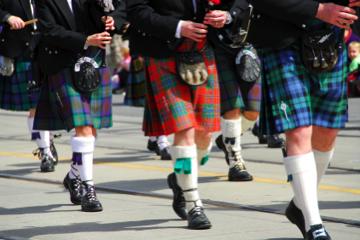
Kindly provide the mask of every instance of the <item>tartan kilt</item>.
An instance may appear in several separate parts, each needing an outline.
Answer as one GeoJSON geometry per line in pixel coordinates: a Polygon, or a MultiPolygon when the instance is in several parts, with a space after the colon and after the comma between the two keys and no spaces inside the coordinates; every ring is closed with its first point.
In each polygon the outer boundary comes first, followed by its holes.
{"type": "Polygon", "coordinates": [[[126,88],[126,92],[124,102],[124,104],[131,106],[142,107],[144,107],[145,103],[145,93],[146,89],[145,84],[146,84],[145,77],[145,72],[144,70],[136,72],[132,70],[133,66],[133,59],[132,59],[130,67],[130,72],[129,76],[127,80],[126,88]]]}
{"type": "Polygon", "coordinates": [[[300,54],[299,47],[294,45],[280,50],[262,50],[258,51],[262,62],[262,92],[263,96],[261,105],[260,122],[261,132],[270,134],[281,133],[286,131],[304,126],[308,126],[312,125],[321,127],[338,129],[344,127],[347,120],[347,92],[346,79],[348,71],[347,68],[347,51],[344,43],[339,52],[339,59],[334,69],[328,72],[318,73],[310,73],[303,65],[300,54]]]}
{"type": "Polygon", "coordinates": [[[43,130],[59,130],[64,129],[69,131],[74,128],[82,126],[92,126],[97,129],[104,128],[112,127],[112,91],[110,77],[110,72],[108,68],[103,68],[99,69],[102,80],[101,84],[98,89],[94,91],[91,95],[82,94],[75,90],[72,82],[73,76],[71,68],[67,68],[56,74],[49,76],[47,81],[43,84],[34,123],[34,129],[43,130]]]}
{"type": "Polygon", "coordinates": [[[229,111],[236,109],[240,109],[243,111],[253,111],[258,112],[260,111],[261,91],[261,84],[260,80],[254,83],[250,83],[240,80],[236,70],[235,61],[235,56],[226,52],[221,49],[215,49],[215,56],[217,65],[219,82],[221,98],[221,113],[222,115],[229,111]]]}
{"type": "MultiPolygon", "coordinates": [[[[209,132],[220,131],[220,94],[218,84],[217,72],[213,50],[208,46],[202,53],[209,76],[207,82],[199,86],[191,86],[182,81],[177,72],[175,60],[175,56],[163,59],[158,59],[149,57],[145,58],[146,82],[146,104],[144,113],[143,130],[147,136],[152,136],[169,135],[189,128],[193,128],[209,132]]],[[[191,41],[183,43],[178,50],[181,51],[186,51],[191,49],[191,41]]]]}
{"type": "Polygon", "coordinates": [[[5,110],[20,111],[27,111],[31,109],[36,107],[37,103],[40,93],[40,89],[28,90],[29,82],[32,82],[34,80],[34,76],[31,62],[15,62],[15,71],[13,75],[9,77],[1,76],[0,74],[0,108],[5,110]]]}

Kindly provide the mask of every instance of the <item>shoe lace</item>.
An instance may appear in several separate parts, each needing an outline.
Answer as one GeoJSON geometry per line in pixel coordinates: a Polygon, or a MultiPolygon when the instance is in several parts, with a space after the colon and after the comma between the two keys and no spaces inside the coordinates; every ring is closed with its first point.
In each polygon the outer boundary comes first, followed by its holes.
{"type": "Polygon", "coordinates": [[[81,190],[82,183],[80,179],[78,178],[73,179],[71,180],[72,182],[73,189],[78,192],[81,190]]]}
{"type": "Polygon", "coordinates": [[[94,186],[87,186],[86,198],[91,201],[95,201],[97,200],[94,186]]]}

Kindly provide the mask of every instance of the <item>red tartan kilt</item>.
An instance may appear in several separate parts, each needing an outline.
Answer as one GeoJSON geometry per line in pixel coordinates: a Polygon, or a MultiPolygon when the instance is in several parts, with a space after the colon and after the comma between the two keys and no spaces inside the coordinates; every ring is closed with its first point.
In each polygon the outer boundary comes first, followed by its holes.
{"type": "MultiPolygon", "coordinates": [[[[208,46],[203,52],[204,61],[208,71],[209,76],[208,80],[205,84],[198,86],[190,86],[182,81],[178,76],[176,68],[175,57],[172,57],[164,59],[146,58],[146,77],[147,85],[146,102],[143,127],[146,136],[156,136],[172,134],[187,129],[192,128],[209,132],[220,131],[220,94],[219,90],[217,72],[213,50],[208,46]]],[[[191,50],[192,43],[185,42],[180,46],[179,51],[191,50]]],[[[202,49],[204,45],[198,44],[198,48],[202,49]]]]}

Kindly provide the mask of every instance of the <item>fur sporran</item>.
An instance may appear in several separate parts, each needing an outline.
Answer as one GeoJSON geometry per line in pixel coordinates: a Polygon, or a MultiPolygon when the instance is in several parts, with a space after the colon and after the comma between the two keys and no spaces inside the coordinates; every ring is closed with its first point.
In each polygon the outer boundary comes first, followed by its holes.
{"type": "Polygon", "coordinates": [[[179,75],[182,80],[189,85],[194,86],[196,86],[204,84],[208,79],[208,74],[206,65],[205,65],[203,57],[201,53],[197,51],[192,51],[188,52],[178,52],[176,56],[176,60],[177,68],[179,75]]]}
{"type": "Polygon", "coordinates": [[[90,94],[98,88],[101,82],[99,73],[98,69],[99,67],[98,65],[92,58],[88,57],[80,57],[75,64],[73,74],[74,72],[73,84],[76,90],[82,93],[90,94]]]}

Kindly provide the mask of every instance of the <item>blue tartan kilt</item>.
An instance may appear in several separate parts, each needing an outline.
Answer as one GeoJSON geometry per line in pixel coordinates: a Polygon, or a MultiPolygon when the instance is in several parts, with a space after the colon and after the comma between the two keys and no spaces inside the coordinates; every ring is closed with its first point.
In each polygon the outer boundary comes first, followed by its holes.
{"type": "Polygon", "coordinates": [[[42,86],[38,107],[35,118],[34,129],[43,130],[59,130],[63,129],[69,131],[74,128],[84,126],[92,126],[97,129],[104,128],[108,128],[112,126],[112,92],[110,76],[110,72],[107,67],[99,69],[100,72],[101,84],[98,89],[97,89],[90,94],[83,94],[76,91],[73,85],[73,74],[71,69],[67,68],[56,74],[49,76],[42,86]]]}
{"type": "Polygon", "coordinates": [[[261,132],[267,134],[282,133],[299,127],[312,125],[321,127],[338,129],[344,127],[347,120],[347,88],[346,84],[347,70],[347,52],[345,43],[339,51],[339,58],[337,64],[331,71],[319,73],[310,73],[304,66],[300,54],[299,46],[295,44],[286,48],[278,50],[259,50],[258,52],[262,62],[262,94],[263,96],[261,104],[260,123],[261,132]]]}
{"type": "Polygon", "coordinates": [[[219,49],[215,49],[215,55],[217,68],[218,72],[220,92],[221,96],[221,113],[222,115],[229,111],[236,109],[240,109],[243,111],[253,111],[258,112],[260,111],[261,91],[261,84],[260,80],[254,83],[250,83],[240,80],[235,65],[235,56],[228,53],[223,50],[219,49]]]}
{"type": "Polygon", "coordinates": [[[28,111],[28,110],[36,107],[40,93],[40,88],[37,88],[30,91],[29,89],[29,83],[33,81],[35,77],[34,76],[31,62],[15,62],[15,70],[13,75],[9,77],[1,76],[0,74],[0,108],[5,110],[20,111],[28,111]]]}

